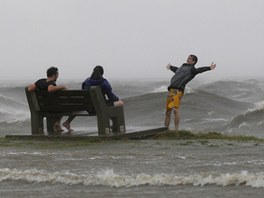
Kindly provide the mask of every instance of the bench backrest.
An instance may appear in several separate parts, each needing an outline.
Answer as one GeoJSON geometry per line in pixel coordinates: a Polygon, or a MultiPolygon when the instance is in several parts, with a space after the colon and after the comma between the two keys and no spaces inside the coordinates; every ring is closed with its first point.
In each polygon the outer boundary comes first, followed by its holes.
{"type": "Polygon", "coordinates": [[[89,90],[63,90],[52,93],[50,93],[46,91],[42,91],[28,92],[26,89],[27,98],[29,103],[30,109],[31,110],[43,112],[61,112],[82,111],[86,111],[90,113],[95,113],[94,106],[90,94],[89,90]]]}

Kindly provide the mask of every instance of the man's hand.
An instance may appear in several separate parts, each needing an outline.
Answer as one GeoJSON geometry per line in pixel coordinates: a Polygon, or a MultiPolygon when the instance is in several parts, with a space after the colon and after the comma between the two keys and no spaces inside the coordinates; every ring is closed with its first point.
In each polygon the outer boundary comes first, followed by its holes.
{"type": "Polygon", "coordinates": [[[30,84],[32,85],[29,85],[27,89],[28,89],[29,92],[35,91],[36,89],[36,85],[34,84],[30,84]]]}
{"type": "Polygon", "coordinates": [[[61,85],[59,86],[49,85],[48,88],[48,92],[55,92],[61,90],[67,90],[67,88],[66,87],[61,85]]]}
{"type": "Polygon", "coordinates": [[[213,61],[210,66],[211,71],[212,70],[215,69],[216,65],[213,61]]]}
{"type": "Polygon", "coordinates": [[[169,70],[172,65],[169,63],[166,65],[167,70],[168,69],[169,70]]]}

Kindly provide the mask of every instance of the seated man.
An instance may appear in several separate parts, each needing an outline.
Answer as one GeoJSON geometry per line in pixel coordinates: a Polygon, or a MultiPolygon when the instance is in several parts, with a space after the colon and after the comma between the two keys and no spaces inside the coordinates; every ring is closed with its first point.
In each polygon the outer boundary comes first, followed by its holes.
{"type": "MultiPolygon", "coordinates": [[[[42,90],[50,92],[55,92],[60,90],[64,90],[67,88],[64,86],[57,86],[56,84],[56,80],[57,80],[59,75],[58,70],[58,68],[54,67],[50,67],[47,71],[47,78],[43,78],[38,80],[34,83],[28,86],[28,91],[31,92],[37,90],[42,90]]],[[[57,132],[62,132],[63,130],[60,125],[61,119],[63,117],[59,116],[58,115],[57,120],[54,124],[54,131],[57,132]]],[[[64,123],[64,124],[63,124],[69,131],[73,130],[64,123]]],[[[67,121],[66,122],[67,124],[67,121]]]]}

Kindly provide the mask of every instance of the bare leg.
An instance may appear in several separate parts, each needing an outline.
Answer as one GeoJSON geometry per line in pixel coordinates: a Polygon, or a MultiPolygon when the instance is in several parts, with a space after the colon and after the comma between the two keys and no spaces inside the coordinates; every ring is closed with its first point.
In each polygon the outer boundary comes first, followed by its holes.
{"type": "Polygon", "coordinates": [[[54,127],[53,127],[55,132],[62,132],[63,130],[60,125],[60,124],[62,117],[60,116],[58,116],[56,121],[54,123],[54,127]]]}
{"type": "Polygon", "coordinates": [[[175,124],[174,130],[178,130],[179,126],[180,119],[179,114],[179,110],[178,109],[174,109],[174,126],[175,124]]]}
{"type": "Polygon", "coordinates": [[[74,131],[73,128],[72,130],[70,125],[71,121],[77,116],[69,116],[67,120],[63,123],[63,126],[70,132],[74,131]]]}
{"type": "Polygon", "coordinates": [[[166,109],[165,122],[165,127],[169,127],[170,124],[171,114],[172,109],[168,109],[167,111],[166,109]]]}

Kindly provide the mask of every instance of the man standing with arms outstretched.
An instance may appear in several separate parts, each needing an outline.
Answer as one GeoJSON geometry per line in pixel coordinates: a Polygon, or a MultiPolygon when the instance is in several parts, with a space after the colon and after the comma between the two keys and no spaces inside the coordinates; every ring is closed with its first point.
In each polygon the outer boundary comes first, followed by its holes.
{"type": "Polygon", "coordinates": [[[206,71],[212,70],[216,67],[216,63],[213,63],[209,66],[197,68],[194,67],[198,60],[197,56],[193,55],[189,55],[186,63],[179,67],[172,66],[170,63],[166,65],[167,69],[172,71],[175,73],[171,80],[170,86],[168,88],[168,92],[166,105],[165,126],[169,128],[170,122],[171,113],[173,110],[174,114],[174,130],[178,130],[179,126],[180,117],[179,116],[179,109],[180,101],[184,93],[185,87],[197,74],[202,73],[206,71]]]}

